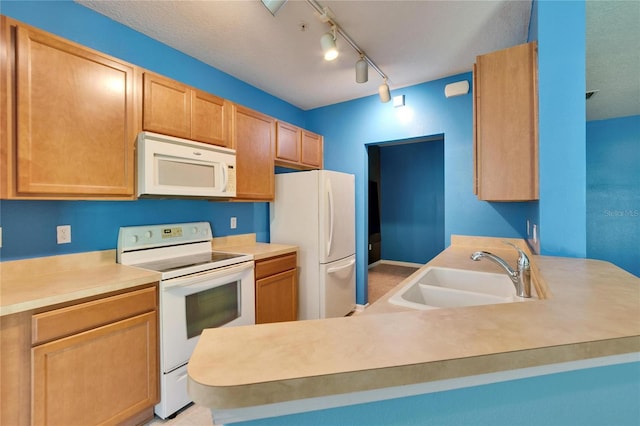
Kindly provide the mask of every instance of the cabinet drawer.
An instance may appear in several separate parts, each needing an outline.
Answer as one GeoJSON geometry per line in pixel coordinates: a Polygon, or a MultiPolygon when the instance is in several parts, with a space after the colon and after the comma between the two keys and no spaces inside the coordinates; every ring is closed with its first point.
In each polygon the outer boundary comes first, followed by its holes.
{"type": "Polygon", "coordinates": [[[38,314],[32,316],[32,344],[36,345],[48,341],[70,335],[153,310],[157,307],[157,292],[155,286],[126,293],[38,314]]]}
{"type": "Polygon", "coordinates": [[[292,253],[285,255],[276,257],[258,261],[255,264],[255,276],[256,280],[288,270],[295,269],[297,265],[297,257],[296,253],[292,253]]]}

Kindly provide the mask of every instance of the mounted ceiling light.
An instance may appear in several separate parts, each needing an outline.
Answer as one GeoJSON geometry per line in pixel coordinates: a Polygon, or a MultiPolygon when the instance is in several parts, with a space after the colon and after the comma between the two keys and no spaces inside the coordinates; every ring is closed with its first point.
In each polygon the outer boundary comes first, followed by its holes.
{"type": "Polygon", "coordinates": [[[331,61],[337,58],[339,54],[336,44],[336,27],[337,26],[333,25],[330,32],[328,32],[322,35],[320,41],[321,46],[324,56],[324,60],[331,61]]]}
{"type": "Polygon", "coordinates": [[[380,85],[378,89],[379,94],[381,102],[385,103],[389,102],[391,98],[390,91],[389,87],[387,83],[387,78],[385,78],[383,84],[380,85]]]}
{"type": "Polygon", "coordinates": [[[368,63],[364,58],[364,54],[361,54],[360,59],[356,63],[355,67],[356,71],[356,83],[366,83],[368,80],[368,63]]]}
{"type": "Polygon", "coordinates": [[[280,9],[287,1],[288,0],[261,0],[264,6],[270,11],[273,16],[275,16],[280,9]]]}

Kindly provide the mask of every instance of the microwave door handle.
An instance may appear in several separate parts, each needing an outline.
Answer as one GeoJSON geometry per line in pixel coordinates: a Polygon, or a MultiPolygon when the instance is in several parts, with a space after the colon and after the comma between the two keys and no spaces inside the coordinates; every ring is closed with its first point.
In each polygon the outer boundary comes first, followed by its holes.
{"type": "Polygon", "coordinates": [[[222,171],[223,185],[223,189],[221,190],[225,191],[227,190],[228,182],[228,167],[226,163],[221,163],[222,171]]]}

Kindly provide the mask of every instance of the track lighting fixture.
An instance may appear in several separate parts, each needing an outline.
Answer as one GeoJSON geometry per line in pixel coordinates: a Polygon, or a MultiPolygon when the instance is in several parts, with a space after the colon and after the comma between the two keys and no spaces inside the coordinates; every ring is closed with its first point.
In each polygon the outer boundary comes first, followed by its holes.
{"type": "Polygon", "coordinates": [[[379,94],[381,102],[385,103],[389,102],[391,98],[390,91],[389,87],[387,83],[387,78],[385,78],[383,84],[380,85],[378,89],[379,94]]]}
{"type": "Polygon", "coordinates": [[[336,44],[336,27],[337,26],[333,25],[330,32],[328,32],[322,35],[320,41],[321,46],[324,56],[324,60],[331,61],[337,58],[339,54],[336,44]]]}
{"type": "Polygon", "coordinates": [[[356,83],[366,83],[368,80],[368,63],[364,58],[364,54],[361,54],[359,59],[356,63],[355,67],[356,71],[356,83]]]}
{"type": "Polygon", "coordinates": [[[349,36],[339,24],[335,21],[335,16],[330,9],[319,4],[317,0],[306,0],[309,5],[314,9],[320,21],[331,25],[331,32],[324,34],[321,39],[321,45],[326,60],[330,60],[334,59],[338,56],[338,52],[335,46],[336,37],[338,33],[355,51],[361,57],[356,63],[356,82],[360,83],[364,83],[368,81],[368,66],[370,66],[384,79],[384,83],[380,85],[378,91],[382,102],[389,102],[391,98],[388,83],[388,77],[365,53],[349,36]]]}

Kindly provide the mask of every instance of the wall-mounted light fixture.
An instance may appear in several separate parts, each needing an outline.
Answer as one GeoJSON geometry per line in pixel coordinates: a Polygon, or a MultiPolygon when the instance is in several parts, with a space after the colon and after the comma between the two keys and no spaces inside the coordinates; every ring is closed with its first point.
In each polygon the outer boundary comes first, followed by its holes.
{"type": "Polygon", "coordinates": [[[270,11],[273,16],[275,16],[280,9],[287,1],[288,0],[261,0],[264,6],[270,11]]]}
{"type": "Polygon", "coordinates": [[[405,106],[405,95],[399,95],[393,97],[393,106],[397,108],[397,107],[401,107],[405,106]]]}
{"type": "Polygon", "coordinates": [[[364,59],[364,55],[361,54],[360,59],[356,62],[355,66],[356,72],[356,83],[366,83],[368,80],[368,62],[364,59]]]}
{"type": "Polygon", "coordinates": [[[320,41],[321,46],[324,56],[324,60],[331,61],[337,58],[339,54],[336,44],[336,27],[337,26],[333,25],[330,32],[328,32],[322,35],[320,41]]]}

